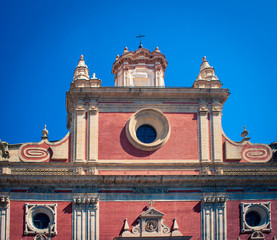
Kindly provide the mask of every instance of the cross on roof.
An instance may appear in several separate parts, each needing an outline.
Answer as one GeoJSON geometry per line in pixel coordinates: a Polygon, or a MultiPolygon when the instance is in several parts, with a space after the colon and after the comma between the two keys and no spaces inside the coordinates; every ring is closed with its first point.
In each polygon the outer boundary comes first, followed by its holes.
{"type": "Polygon", "coordinates": [[[141,34],[137,36],[136,37],[136,38],[140,38],[140,43],[139,48],[142,48],[143,46],[141,43],[141,38],[145,37],[145,35],[141,35],[141,34]]]}
{"type": "Polygon", "coordinates": [[[149,201],[150,205],[150,208],[154,207],[153,206],[154,201],[152,200],[149,201]]]}

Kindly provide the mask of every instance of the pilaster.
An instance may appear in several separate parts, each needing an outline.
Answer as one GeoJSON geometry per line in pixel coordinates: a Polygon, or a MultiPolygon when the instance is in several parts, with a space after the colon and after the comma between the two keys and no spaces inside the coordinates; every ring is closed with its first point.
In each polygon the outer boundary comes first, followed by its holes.
{"type": "Polygon", "coordinates": [[[9,197],[5,195],[1,195],[0,198],[0,240],[9,240],[10,228],[10,201],[9,197]]]}
{"type": "Polygon", "coordinates": [[[211,122],[211,126],[212,146],[212,158],[213,162],[221,162],[223,161],[222,144],[222,134],[221,117],[221,113],[222,109],[221,105],[216,102],[212,104],[211,122]]]}
{"type": "Polygon", "coordinates": [[[88,141],[89,157],[88,161],[97,161],[98,159],[98,115],[98,110],[95,106],[91,106],[88,113],[89,113],[89,123],[88,127],[89,137],[88,141]]]}
{"type": "Polygon", "coordinates": [[[200,104],[199,111],[199,129],[200,147],[200,161],[202,162],[206,162],[210,161],[210,157],[209,150],[210,150],[209,143],[209,135],[208,116],[208,109],[206,104],[200,104]]]}
{"type": "Polygon", "coordinates": [[[201,207],[201,212],[202,234],[202,240],[214,240],[214,213],[213,204],[211,203],[203,202],[202,200],[201,207]]]}
{"type": "Polygon", "coordinates": [[[79,106],[75,111],[76,111],[76,115],[75,132],[75,140],[76,138],[75,145],[75,159],[73,159],[77,162],[83,162],[86,160],[85,157],[86,153],[85,155],[86,135],[86,114],[85,110],[83,106],[79,106]]]}
{"type": "Polygon", "coordinates": [[[90,194],[88,195],[80,194],[73,197],[73,240],[99,240],[99,198],[98,194],[90,194]]]}
{"type": "Polygon", "coordinates": [[[222,188],[209,188],[211,191],[203,193],[203,196],[201,202],[201,214],[202,236],[201,240],[227,240],[227,232],[226,228],[227,224],[226,219],[226,203],[227,197],[225,192],[222,192],[222,188]]]}

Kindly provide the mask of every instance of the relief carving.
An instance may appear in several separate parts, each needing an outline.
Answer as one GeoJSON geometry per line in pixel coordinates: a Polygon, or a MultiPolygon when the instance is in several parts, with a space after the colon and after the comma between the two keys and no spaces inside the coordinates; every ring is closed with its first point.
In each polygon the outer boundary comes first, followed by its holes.
{"type": "Polygon", "coordinates": [[[163,187],[134,187],[133,189],[133,193],[148,193],[155,194],[164,193],[168,193],[168,189],[163,187]]]}
{"type": "Polygon", "coordinates": [[[40,186],[32,186],[34,187],[30,187],[28,190],[29,193],[54,193],[55,191],[55,187],[51,186],[46,187],[40,186]]]}

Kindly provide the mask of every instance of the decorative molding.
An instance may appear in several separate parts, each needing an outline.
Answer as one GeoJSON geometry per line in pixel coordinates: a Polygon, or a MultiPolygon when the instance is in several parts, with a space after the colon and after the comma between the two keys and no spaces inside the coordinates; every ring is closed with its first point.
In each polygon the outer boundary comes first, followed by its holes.
{"type": "Polygon", "coordinates": [[[87,195],[77,195],[73,197],[73,203],[77,205],[85,204],[89,204],[89,205],[93,204],[97,204],[99,200],[99,194],[91,194],[87,195]]]}
{"type": "Polygon", "coordinates": [[[244,189],[245,192],[268,192],[268,187],[266,186],[246,186],[244,189]]]}
{"type": "Polygon", "coordinates": [[[208,196],[202,197],[201,202],[204,203],[225,203],[227,201],[227,197],[225,196],[221,196],[211,195],[213,196],[208,196]]]}
{"type": "Polygon", "coordinates": [[[215,174],[219,175],[223,175],[224,171],[223,173],[223,168],[221,167],[216,167],[215,170],[215,174]]]}
{"type": "Polygon", "coordinates": [[[209,167],[202,167],[201,170],[200,174],[203,175],[210,175],[211,173],[211,171],[209,167]]]}
{"type": "Polygon", "coordinates": [[[87,186],[78,186],[72,191],[75,193],[95,193],[97,192],[97,188],[94,186],[89,187],[87,186]]]}
{"type": "Polygon", "coordinates": [[[160,187],[134,187],[133,189],[133,193],[137,193],[139,194],[144,193],[155,194],[168,193],[168,188],[160,187]]]}
{"type": "Polygon", "coordinates": [[[6,195],[0,195],[0,208],[7,208],[7,204],[8,205],[10,201],[10,197],[6,195]]]}
{"type": "Polygon", "coordinates": [[[83,172],[83,168],[82,167],[78,167],[76,168],[75,169],[75,174],[77,175],[81,175],[85,172],[83,172]]]}
{"type": "Polygon", "coordinates": [[[273,169],[267,168],[269,169],[264,169],[260,168],[252,169],[246,168],[248,169],[242,168],[238,169],[224,169],[223,171],[224,175],[277,175],[277,169],[273,169]]]}
{"type": "Polygon", "coordinates": [[[26,175],[73,175],[74,173],[74,169],[68,169],[50,168],[12,168],[11,170],[11,174],[26,175]]]}
{"type": "Polygon", "coordinates": [[[45,186],[33,186],[29,188],[28,191],[30,193],[54,193],[55,191],[55,187],[51,186],[43,187],[45,186]]]}
{"type": "Polygon", "coordinates": [[[94,167],[90,167],[89,169],[88,167],[87,174],[90,175],[95,175],[97,173],[97,169],[94,167]]]}
{"type": "Polygon", "coordinates": [[[210,187],[204,187],[202,188],[202,192],[206,193],[207,192],[211,193],[214,192],[226,192],[226,188],[224,187],[212,187],[208,186],[210,187]]]}
{"type": "Polygon", "coordinates": [[[0,187],[0,192],[9,192],[11,190],[7,187],[0,187]]]}

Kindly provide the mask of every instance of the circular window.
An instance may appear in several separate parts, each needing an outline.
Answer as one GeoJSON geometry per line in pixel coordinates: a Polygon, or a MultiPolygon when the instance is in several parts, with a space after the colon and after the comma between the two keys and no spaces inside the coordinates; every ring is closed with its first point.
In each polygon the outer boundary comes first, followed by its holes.
{"type": "Polygon", "coordinates": [[[129,141],[133,146],[141,150],[146,151],[152,151],[156,150],[164,145],[168,139],[170,135],[170,126],[169,122],[167,118],[160,110],[152,108],[145,108],[138,111],[134,114],[132,116],[129,120],[126,126],[126,134],[129,141]]]}
{"type": "Polygon", "coordinates": [[[246,231],[248,229],[254,230],[258,230],[267,228],[270,221],[270,214],[269,210],[265,205],[261,204],[250,204],[250,205],[246,207],[245,212],[244,219],[246,227],[246,231]]]}
{"type": "Polygon", "coordinates": [[[56,211],[57,205],[55,204],[25,204],[25,212],[26,210],[25,219],[26,224],[25,227],[25,234],[43,234],[48,232],[49,230],[49,226],[50,224],[50,228],[51,234],[56,234],[56,211]]]}
{"type": "Polygon", "coordinates": [[[33,223],[35,227],[39,229],[43,229],[47,228],[50,222],[50,220],[48,216],[49,215],[47,215],[43,213],[38,213],[33,216],[33,223]]]}
{"type": "Polygon", "coordinates": [[[254,227],[259,225],[261,221],[261,217],[259,213],[255,211],[248,211],[246,214],[245,219],[247,224],[250,226],[254,227]]]}
{"type": "Polygon", "coordinates": [[[136,132],[137,137],[141,142],[146,143],[151,143],[155,141],[156,137],[157,136],[156,131],[152,126],[148,125],[143,125],[139,127],[136,132]]]}

